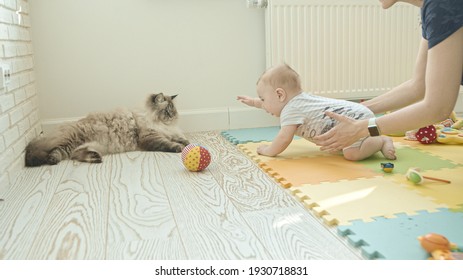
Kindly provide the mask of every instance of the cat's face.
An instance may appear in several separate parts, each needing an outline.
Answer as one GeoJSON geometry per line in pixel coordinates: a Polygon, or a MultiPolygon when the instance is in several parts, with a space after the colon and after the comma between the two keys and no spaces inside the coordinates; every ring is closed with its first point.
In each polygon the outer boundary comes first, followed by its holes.
{"type": "Polygon", "coordinates": [[[174,106],[173,99],[178,95],[169,96],[162,93],[152,94],[148,97],[146,105],[148,110],[154,119],[167,123],[178,118],[178,113],[176,107],[174,106]]]}

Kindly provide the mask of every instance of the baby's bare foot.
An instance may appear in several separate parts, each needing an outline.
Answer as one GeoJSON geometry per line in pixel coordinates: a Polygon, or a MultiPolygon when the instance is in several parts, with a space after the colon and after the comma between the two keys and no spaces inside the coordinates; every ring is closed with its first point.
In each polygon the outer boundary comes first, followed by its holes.
{"type": "Polygon", "coordinates": [[[383,145],[381,151],[385,158],[387,159],[394,160],[396,159],[395,150],[392,139],[386,136],[381,136],[383,140],[383,145]]]}

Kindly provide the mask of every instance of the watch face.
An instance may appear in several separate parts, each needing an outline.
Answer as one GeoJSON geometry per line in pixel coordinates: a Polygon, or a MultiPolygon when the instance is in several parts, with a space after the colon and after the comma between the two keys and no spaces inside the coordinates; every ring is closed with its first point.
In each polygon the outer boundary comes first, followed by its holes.
{"type": "Polygon", "coordinates": [[[370,136],[379,136],[380,134],[378,128],[375,126],[369,126],[368,128],[370,136]]]}

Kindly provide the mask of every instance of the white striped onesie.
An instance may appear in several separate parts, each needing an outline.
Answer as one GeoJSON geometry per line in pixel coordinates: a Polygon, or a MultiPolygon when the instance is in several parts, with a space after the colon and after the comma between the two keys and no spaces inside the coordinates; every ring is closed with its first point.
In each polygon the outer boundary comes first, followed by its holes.
{"type": "MultiPolygon", "coordinates": [[[[330,111],[356,119],[367,119],[375,116],[373,112],[363,105],[358,103],[319,96],[304,92],[292,98],[284,107],[280,115],[280,126],[294,125],[298,125],[296,135],[313,142],[313,137],[323,134],[335,126],[338,123],[324,114],[325,111],[330,111]]],[[[364,139],[361,139],[349,147],[358,147],[364,139]]]]}

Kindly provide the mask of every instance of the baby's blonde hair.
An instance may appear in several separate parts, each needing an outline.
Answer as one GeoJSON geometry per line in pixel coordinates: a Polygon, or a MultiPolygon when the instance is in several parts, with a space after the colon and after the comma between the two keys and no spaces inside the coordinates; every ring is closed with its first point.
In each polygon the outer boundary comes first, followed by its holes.
{"type": "Polygon", "coordinates": [[[289,93],[299,93],[302,91],[301,87],[301,83],[300,79],[299,74],[288,65],[284,63],[285,64],[280,64],[272,67],[268,69],[262,74],[257,83],[262,82],[271,85],[274,89],[279,88],[283,89],[289,93]]]}

